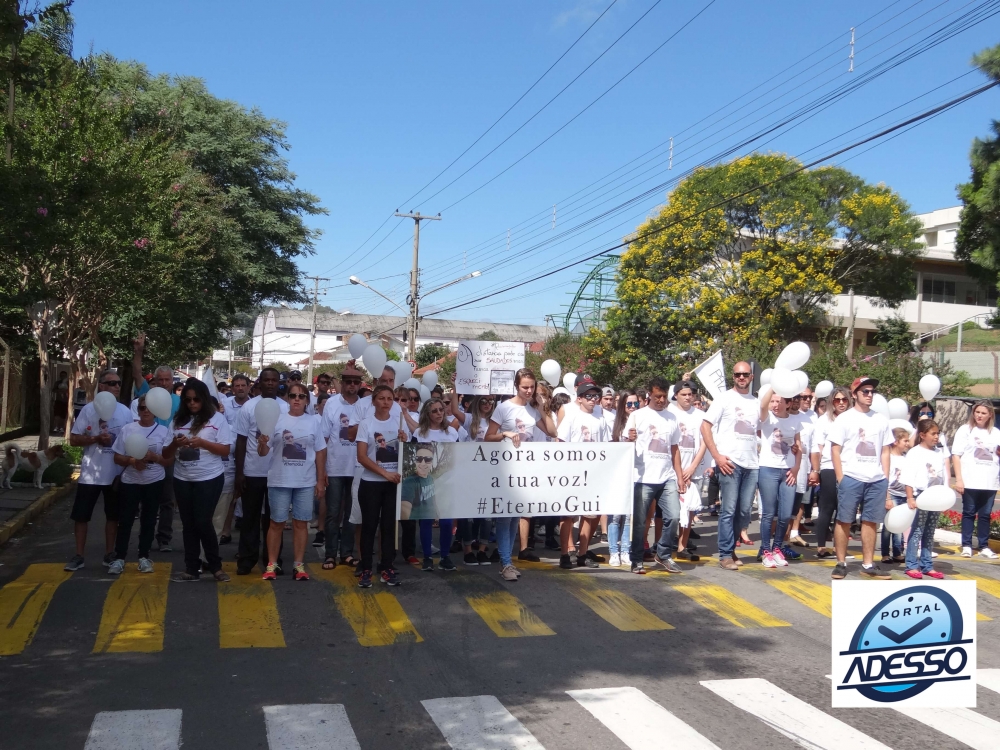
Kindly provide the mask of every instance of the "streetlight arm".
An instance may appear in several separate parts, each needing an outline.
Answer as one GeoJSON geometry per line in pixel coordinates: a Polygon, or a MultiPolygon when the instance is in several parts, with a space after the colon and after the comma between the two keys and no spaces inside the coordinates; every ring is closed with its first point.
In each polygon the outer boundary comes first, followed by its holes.
{"type": "Polygon", "coordinates": [[[355,276],[351,276],[349,280],[351,284],[363,286],[392,304],[406,315],[410,312],[394,301],[355,276]]]}
{"type": "Polygon", "coordinates": [[[430,290],[420,295],[421,299],[431,294],[469,279],[477,277],[481,275],[481,271],[478,270],[430,290]]]}

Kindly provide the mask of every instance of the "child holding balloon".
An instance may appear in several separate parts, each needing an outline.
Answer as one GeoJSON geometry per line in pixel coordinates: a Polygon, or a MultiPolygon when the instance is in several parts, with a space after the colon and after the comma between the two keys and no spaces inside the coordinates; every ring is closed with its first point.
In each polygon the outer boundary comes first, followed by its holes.
{"type": "MultiPolygon", "coordinates": [[[[891,448],[890,459],[890,473],[886,504],[887,511],[897,506],[907,502],[906,486],[903,481],[907,453],[911,446],[910,433],[906,428],[899,427],[892,429],[895,442],[891,448]]],[[[881,542],[882,562],[887,564],[904,562],[903,549],[904,540],[902,534],[892,533],[883,523],[881,542]]]]}
{"type": "Polygon", "coordinates": [[[917,424],[917,445],[907,453],[903,475],[908,507],[917,511],[906,545],[906,576],[915,579],[921,579],[925,576],[936,579],[945,578],[942,573],[933,569],[932,550],[934,532],[938,524],[939,512],[918,509],[917,498],[930,487],[937,485],[948,487],[950,482],[949,465],[946,454],[938,445],[940,428],[933,419],[924,419],[917,424]]]}

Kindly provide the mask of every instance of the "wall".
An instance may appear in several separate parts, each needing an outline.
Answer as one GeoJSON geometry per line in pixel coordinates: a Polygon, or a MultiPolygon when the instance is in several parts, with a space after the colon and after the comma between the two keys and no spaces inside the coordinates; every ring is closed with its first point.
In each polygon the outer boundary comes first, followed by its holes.
{"type": "MultiPolygon", "coordinates": [[[[991,352],[986,352],[944,352],[944,360],[950,363],[953,369],[964,371],[972,378],[994,378],[994,361],[991,352]]],[[[923,354],[924,358],[931,363],[936,363],[940,361],[940,352],[929,351],[923,354]]]]}

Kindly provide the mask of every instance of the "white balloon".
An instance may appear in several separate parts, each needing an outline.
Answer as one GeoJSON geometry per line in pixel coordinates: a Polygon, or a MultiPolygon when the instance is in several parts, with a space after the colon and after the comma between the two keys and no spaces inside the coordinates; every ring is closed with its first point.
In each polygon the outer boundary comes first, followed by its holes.
{"type": "Polygon", "coordinates": [[[792,371],[784,368],[774,368],[772,373],[770,385],[774,391],[780,396],[784,398],[791,398],[797,395],[801,392],[799,385],[800,381],[796,374],[792,371]]]}
{"type": "Polygon", "coordinates": [[[280,409],[276,399],[266,398],[262,398],[257,404],[254,411],[254,416],[260,434],[271,436],[274,430],[280,414],[280,409]]]}
{"type": "Polygon", "coordinates": [[[110,392],[104,391],[99,393],[95,396],[94,403],[94,408],[99,418],[106,421],[111,419],[115,413],[116,407],[118,402],[110,392]]]}
{"type": "Polygon", "coordinates": [[[421,385],[420,381],[413,377],[407,379],[403,384],[406,388],[411,389],[415,389],[419,390],[421,385]]]}
{"type": "Polygon", "coordinates": [[[398,362],[393,362],[392,364],[397,374],[396,383],[403,383],[412,377],[413,368],[409,361],[400,361],[398,362]]]}
{"type": "Polygon", "coordinates": [[[432,390],[438,383],[438,376],[437,372],[433,371],[429,371],[424,373],[422,377],[422,384],[426,386],[427,388],[432,390]]]}
{"type": "Polygon", "coordinates": [[[871,408],[872,410],[888,419],[890,418],[889,405],[885,398],[882,394],[874,393],[871,408]]]}
{"type": "Polygon", "coordinates": [[[572,395],[566,388],[562,386],[557,386],[559,387],[554,388],[552,394],[554,396],[561,394],[572,395]]]}
{"type": "Polygon", "coordinates": [[[125,453],[129,456],[136,459],[142,459],[149,450],[146,438],[141,433],[134,433],[127,436],[124,442],[125,453]]]}
{"type": "Polygon", "coordinates": [[[886,529],[891,533],[896,534],[900,534],[904,533],[911,528],[914,518],[916,514],[916,510],[910,508],[904,503],[889,510],[885,515],[883,523],[886,529]]]}
{"type": "Polygon", "coordinates": [[[799,387],[799,392],[800,394],[808,387],[809,383],[809,379],[807,374],[800,370],[796,370],[792,372],[795,374],[798,379],[799,387]]]}
{"type": "Polygon", "coordinates": [[[930,401],[934,399],[941,389],[941,380],[935,375],[929,374],[922,377],[919,382],[919,391],[925,400],[930,401]]]}
{"type": "Polygon", "coordinates": [[[951,509],[956,501],[956,494],[954,490],[947,486],[943,485],[938,485],[927,488],[916,499],[917,509],[925,511],[942,511],[951,509]]]}
{"type": "Polygon", "coordinates": [[[760,375],[759,381],[761,386],[770,384],[773,373],[773,368],[766,368],[760,375]]]}
{"type": "Polygon", "coordinates": [[[363,334],[357,333],[351,336],[348,341],[348,348],[352,357],[356,358],[361,357],[368,346],[368,340],[363,334]]]}
{"type": "Polygon", "coordinates": [[[420,385],[419,389],[421,396],[421,402],[424,402],[430,399],[432,395],[429,388],[425,385],[420,385]]]}
{"type": "Polygon", "coordinates": [[[561,374],[561,367],[559,363],[551,358],[543,362],[540,369],[543,378],[550,384],[554,386],[559,386],[561,374]]]}
{"type": "Polygon", "coordinates": [[[817,384],[814,390],[814,396],[817,398],[826,398],[833,392],[834,385],[831,381],[823,380],[817,384]]]}
{"type": "Polygon", "coordinates": [[[387,359],[384,349],[379,344],[370,344],[364,350],[362,356],[362,364],[374,378],[380,377],[386,365],[387,359]]]}
{"type": "Polygon", "coordinates": [[[158,387],[154,387],[149,390],[145,396],[145,402],[146,406],[153,415],[159,419],[164,420],[170,419],[172,408],[172,401],[171,394],[165,389],[158,387]]]}
{"type": "Polygon", "coordinates": [[[775,369],[782,368],[790,370],[796,370],[804,366],[808,361],[811,353],[808,345],[800,340],[787,345],[779,355],[775,363],[775,369]]]}
{"type": "Polygon", "coordinates": [[[909,407],[906,401],[900,398],[894,398],[888,401],[889,419],[898,419],[903,420],[907,419],[909,412],[909,407]]]}
{"type": "Polygon", "coordinates": [[[576,373],[568,372],[563,377],[563,384],[569,391],[573,391],[575,389],[576,379],[576,373]]]}

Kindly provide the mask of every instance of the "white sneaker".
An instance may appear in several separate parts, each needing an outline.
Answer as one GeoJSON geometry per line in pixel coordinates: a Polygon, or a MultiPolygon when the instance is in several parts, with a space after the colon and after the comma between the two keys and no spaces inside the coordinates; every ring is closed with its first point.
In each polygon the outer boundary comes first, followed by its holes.
{"type": "Polygon", "coordinates": [[[989,559],[997,559],[999,556],[988,547],[980,549],[978,556],[989,559]]]}
{"type": "Polygon", "coordinates": [[[122,574],[124,569],[125,561],[121,559],[115,559],[110,565],[108,569],[108,573],[112,575],[118,575],[122,574]]]}
{"type": "Polygon", "coordinates": [[[622,563],[619,553],[612,553],[610,557],[608,564],[611,567],[620,567],[622,563]]]}
{"type": "Polygon", "coordinates": [[[971,547],[962,547],[961,556],[965,558],[972,558],[972,552],[971,547]]]}
{"type": "Polygon", "coordinates": [[[516,582],[518,577],[515,571],[512,566],[506,566],[499,572],[504,580],[510,582],[516,582]]]}
{"type": "Polygon", "coordinates": [[[140,558],[138,566],[138,573],[152,573],[154,569],[152,561],[148,558],[140,558]]]}
{"type": "Polygon", "coordinates": [[[762,553],[762,563],[764,568],[773,568],[778,567],[776,563],[771,552],[766,551],[762,553]]]}
{"type": "Polygon", "coordinates": [[[932,551],[931,556],[933,558],[935,558],[939,557],[939,553],[935,552],[932,551]]]}
{"type": "Polygon", "coordinates": [[[631,565],[630,553],[626,552],[622,552],[620,555],[620,561],[622,566],[630,567],[631,565]]]}

